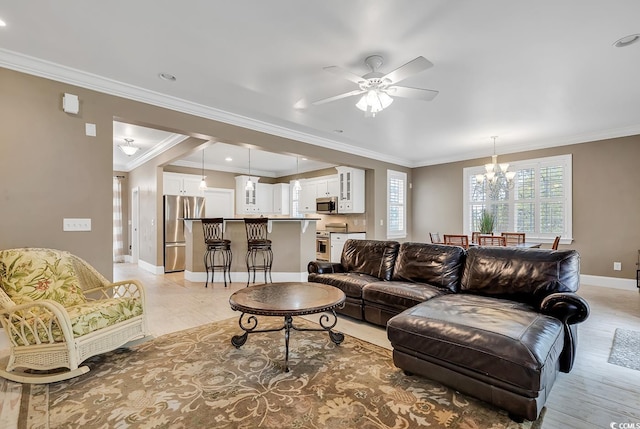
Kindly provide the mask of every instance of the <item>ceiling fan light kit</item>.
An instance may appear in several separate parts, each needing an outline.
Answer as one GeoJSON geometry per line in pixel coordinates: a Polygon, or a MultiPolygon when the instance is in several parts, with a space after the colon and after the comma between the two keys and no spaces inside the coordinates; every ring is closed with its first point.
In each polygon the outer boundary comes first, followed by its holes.
{"type": "Polygon", "coordinates": [[[362,95],[355,106],[364,112],[366,117],[371,117],[390,106],[395,99],[391,96],[418,99],[425,101],[430,101],[437,95],[438,91],[400,86],[395,85],[399,82],[408,78],[433,66],[431,62],[420,56],[389,73],[383,74],[377,70],[383,63],[383,58],[377,54],[365,58],[365,63],[371,71],[362,77],[336,66],[325,67],[324,70],[342,77],[358,85],[359,89],[313,102],[312,105],[318,105],[357,95],[362,95]]]}

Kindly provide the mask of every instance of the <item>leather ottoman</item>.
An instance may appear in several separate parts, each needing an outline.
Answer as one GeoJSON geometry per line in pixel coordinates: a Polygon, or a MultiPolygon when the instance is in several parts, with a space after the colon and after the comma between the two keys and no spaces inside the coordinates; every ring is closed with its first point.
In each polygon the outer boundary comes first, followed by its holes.
{"type": "Polygon", "coordinates": [[[524,418],[536,420],[559,371],[559,357],[564,347],[564,336],[563,323],[558,319],[539,313],[527,304],[491,297],[485,297],[469,294],[449,294],[426,301],[399,314],[390,319],[387,326],[387,333],[394,350],[393,355],[395,365],[407,372],[422,375],[507,410],[516,421],[524,418]]]}

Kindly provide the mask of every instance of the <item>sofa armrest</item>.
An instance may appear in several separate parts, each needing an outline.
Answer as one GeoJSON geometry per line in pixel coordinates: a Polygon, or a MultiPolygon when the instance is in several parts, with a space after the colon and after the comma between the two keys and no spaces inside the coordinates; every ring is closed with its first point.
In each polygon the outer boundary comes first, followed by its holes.
{"type": "Polygon", "coordinates": [[[308,265],[308,273],[324,274],[331,273],[341,273],[345,272],[344,267],[339,263],[335,263],[324,261],[311,261],[308,265]]]}
{"type": "Polygon", "coordinates": [[[562,292],[560,293],[554,293],[547,296],[543,299],[540,305],[540,311],[544,314],[549,315],[561,320],[568,325],[578,324],[586,320],[590,312],[590,308],[586,300],[574,293],[568,292],[562,292]]]}

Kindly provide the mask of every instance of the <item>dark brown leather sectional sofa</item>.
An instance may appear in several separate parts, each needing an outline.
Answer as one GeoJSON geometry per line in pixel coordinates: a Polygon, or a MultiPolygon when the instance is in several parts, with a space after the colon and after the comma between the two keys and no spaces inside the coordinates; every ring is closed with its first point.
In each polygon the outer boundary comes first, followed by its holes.
{"type": "Polygon", "coordinates": [[[409,373],[420,374],[507,410],[514,419],[537,419],[559,371],[570,372],[574,361],[577,339],[577,325],[588,317],[589,309],[587,302],[575,293],[579,286],[579,254],[573,250],[522,249],[505,247],[476,247],[465,250],[460,247],[421,243],[400,243],[392,241],[348,240],[345,244],[340,264],[316,261],[308,263],[308,281],[333,285],[343,290],[347,296],[345,308],[338,311],[351,317],[387,327],[387,333],[394,350],[393,357],[395,365],[409,373]]]}

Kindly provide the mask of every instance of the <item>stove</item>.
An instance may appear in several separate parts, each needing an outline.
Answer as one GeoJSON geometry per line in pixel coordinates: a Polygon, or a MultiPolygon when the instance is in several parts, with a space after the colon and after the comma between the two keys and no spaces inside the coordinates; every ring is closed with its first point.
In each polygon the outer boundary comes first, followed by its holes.
{"type": "Polygon", "coordinates": [[[330,261],[331,257],[331,233],[348,233],[348,227],[346,223],[327,223],[325,226],[325,230],[320,230],[316,232],[316,259],[320,261],[330,261]]]}

